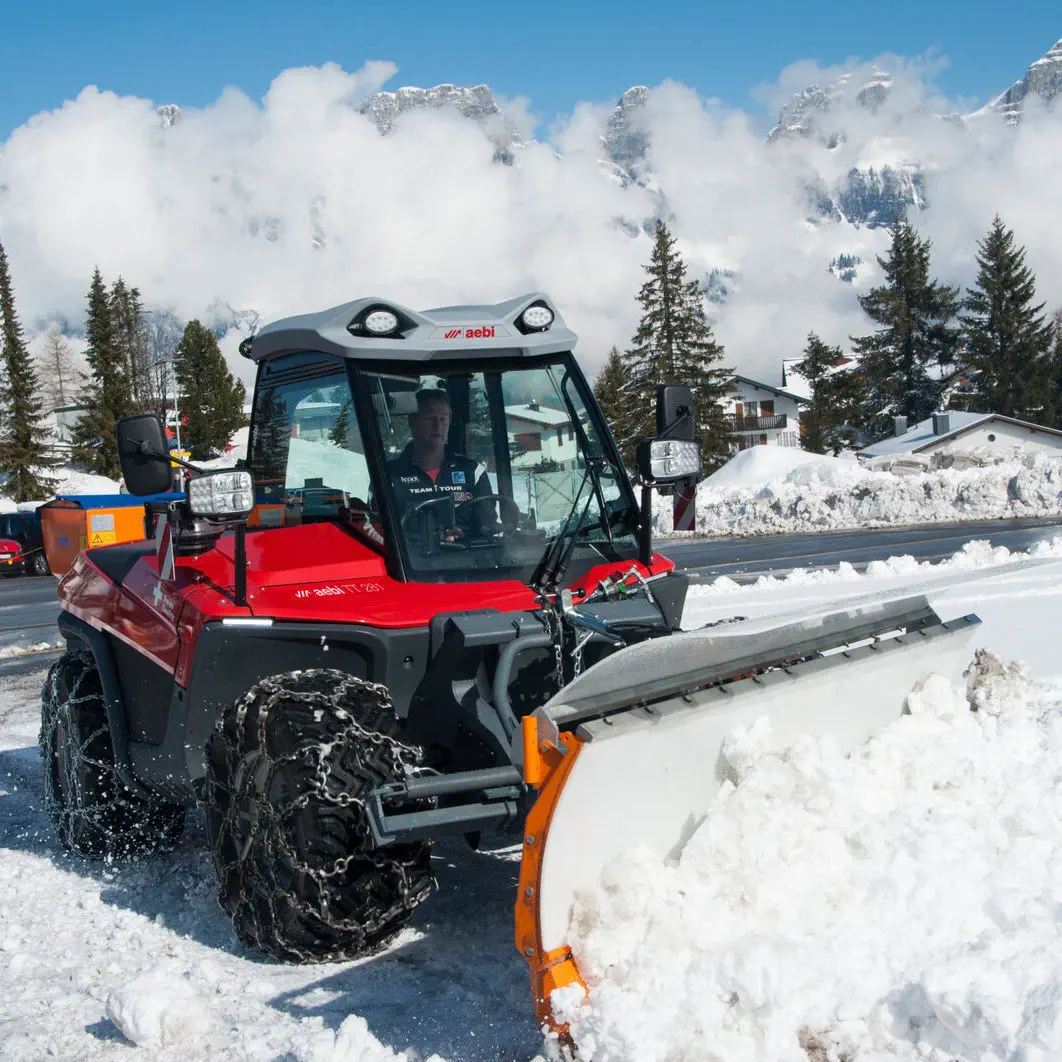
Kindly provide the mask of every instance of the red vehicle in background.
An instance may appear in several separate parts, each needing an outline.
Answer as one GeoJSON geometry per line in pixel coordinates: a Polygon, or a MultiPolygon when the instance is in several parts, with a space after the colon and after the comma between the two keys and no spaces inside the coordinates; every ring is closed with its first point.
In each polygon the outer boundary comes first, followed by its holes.
{"type": "Polygon", "coordinates": [[[14,539],[0,536],[0,571],[4,576],[8,576],[20,573],[26,569],[26,560],[22,552],[21,543],[14,539]]]}

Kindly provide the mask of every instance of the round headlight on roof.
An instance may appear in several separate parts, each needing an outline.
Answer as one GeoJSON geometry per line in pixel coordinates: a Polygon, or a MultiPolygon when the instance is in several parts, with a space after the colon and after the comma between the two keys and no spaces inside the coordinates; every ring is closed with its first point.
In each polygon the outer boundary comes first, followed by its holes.
{"type": "Polygon", "coordinates": [[[542,330],[548,328],[553,321],[554,317],[554,312],[542,304],[536,304],[528,307],[521,315],[520,319],[524,326],[532,330],[542,330]]]}
{"type": "Polygon", "coordinates": [[[399,324],[398,316],[389,310],[376,310],[365,317],[363,324],[367,331],[376,335],[385,335],[395,331],[399,324]]]}

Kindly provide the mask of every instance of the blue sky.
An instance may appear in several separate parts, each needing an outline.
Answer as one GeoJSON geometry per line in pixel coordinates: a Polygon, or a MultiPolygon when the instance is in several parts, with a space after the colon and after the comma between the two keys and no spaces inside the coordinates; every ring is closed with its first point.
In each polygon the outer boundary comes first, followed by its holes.
{"type": "Polygon", "coordinates": [[[867,59],[886,50],[913,57],[934,50],[950,60],[937,82],[947,96],[984,100],[1003,89],[1062,35],[1062,11],[1057,0],[1021,0],[1020,15],[1002,15],[998,0],[894,0],[794,3],[789,0],[715,3],[612,0],[607,5],[541,0],[537,3],[379,2],[240,0],[147,4],[140,0],[110,0],[99,6],[72,0],[52,0],[45,4],[9,5],[0,42],[0,140],[38,111],[55,107],[87,85],[188,106],[207,105],[230,83],[258,100],[276,74],[288,67],[335,61],[350,71],[369,59],[389,59],[401,68],[393,84],[486,83],[503,96],[530,96],[533,113],[547,124],[580,100],[609,101],[634,83],[656,84],[668,76],[755,113],[763,109],[749,94],[759,84],[776,80],[783,67],[803,58],[832,66],[851,56],[867,59]]]}

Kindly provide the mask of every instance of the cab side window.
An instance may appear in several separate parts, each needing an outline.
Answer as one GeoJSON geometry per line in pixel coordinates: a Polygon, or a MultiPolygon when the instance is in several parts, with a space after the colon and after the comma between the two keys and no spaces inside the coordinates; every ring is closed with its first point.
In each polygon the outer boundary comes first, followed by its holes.
{"type": "Polygon", "coordinates": [[[255,396],[254,425],[248,462],[255,478],[258,503],[285,505],[285,523],[296,523],[308,519],[333,517],[353,499],[367,500],[370,480],[363,442],[357,422],[345,363],[340,359],[314,354],[296,354],[274,359],[262,367],[255,396]]]}

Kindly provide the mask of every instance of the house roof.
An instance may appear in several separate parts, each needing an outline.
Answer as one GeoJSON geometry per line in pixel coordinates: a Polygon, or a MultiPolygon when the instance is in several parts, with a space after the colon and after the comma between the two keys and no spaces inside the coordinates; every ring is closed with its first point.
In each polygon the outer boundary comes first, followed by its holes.
{"type": "Polygon", "coordinates": [[[567,412],[547,407],[532,408],[528,405],[506,405],[505,410],[508,415],[521,419],[550,426],[559,426],[569,423],[570,418],[567,412]]]}
{"type": "Polygon", "coordinates": [[[929,448],[942,441],[958,437],[978,425],[988,421],[998,421],[1027,428],[1033,431],[1062,437],[1062,431],[998,414],[957,411],[947,411],[950,419],[951,430],[941,435],[934,434],[932,417],[922,421],[911,427],[902,435],[884,439],[859,451],[861,456],[872,457],[904,453],[916,453],[929,448]]]}
{"type": "Polygon", "coordinates": [[[798,403],[807,404],[809,399],[766,383],[740,375],[734,374],[731,378],[731,383],[743,383],[763,389],[790,399],[798,403]]]}
{"type": "Polygon", "coordinates": [[[798,393],[807,400],[811,400],[812,389],[810,383],[794,367],[802,362],[803,358],[794,358],[792,359],[782,359],[782,384],[792,393],[798,393]]]}

